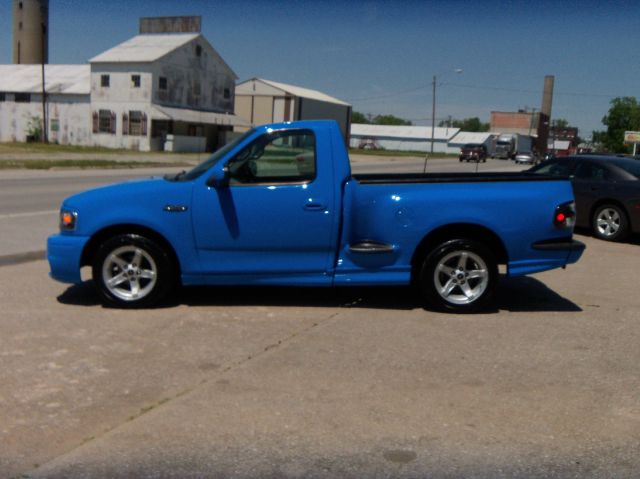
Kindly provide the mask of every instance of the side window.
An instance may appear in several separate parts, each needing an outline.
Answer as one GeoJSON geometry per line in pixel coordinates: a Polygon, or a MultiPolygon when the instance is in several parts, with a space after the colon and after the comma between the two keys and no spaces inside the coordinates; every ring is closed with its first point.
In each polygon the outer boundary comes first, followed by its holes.
{"type": "Polygon", "coordinates": [[[276,131],[259,137],[237,154],[228,164],[231,184],[272,183],[302,183],[312,181],[316,175],[316,165],[315,136],[311,130],[290,130],[280,132],[276,131]]]}
{"type": "Polygon", "coordinates": [[[604,167],[594,164],[586,162],[578,163],[577,169],[576,167],[575,177],[580,179],[589,180],[602,181],[608,179],[608,173],[604,167]]]}

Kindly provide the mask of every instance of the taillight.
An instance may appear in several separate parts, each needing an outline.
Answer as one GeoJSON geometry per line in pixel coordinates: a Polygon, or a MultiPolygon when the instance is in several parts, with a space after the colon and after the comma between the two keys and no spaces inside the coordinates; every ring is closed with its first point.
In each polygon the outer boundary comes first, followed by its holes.
{"type": "Polygon", "coordinates": [[[562,204],[556,207],[553,220],[554,225],[556,228],[563,229],[573,228],[575,224],[576,209],[574,201],[570,201],[562,204]]]}

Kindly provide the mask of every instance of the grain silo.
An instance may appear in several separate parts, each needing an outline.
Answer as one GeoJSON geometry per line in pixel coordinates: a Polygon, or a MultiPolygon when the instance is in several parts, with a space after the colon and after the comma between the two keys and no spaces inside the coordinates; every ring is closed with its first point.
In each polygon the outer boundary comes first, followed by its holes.
{"type": "Polygon", "coordinates": [[[48,20],[49,0],[13,0],[13,64],[33,64],[48,63],[48,20]]]}

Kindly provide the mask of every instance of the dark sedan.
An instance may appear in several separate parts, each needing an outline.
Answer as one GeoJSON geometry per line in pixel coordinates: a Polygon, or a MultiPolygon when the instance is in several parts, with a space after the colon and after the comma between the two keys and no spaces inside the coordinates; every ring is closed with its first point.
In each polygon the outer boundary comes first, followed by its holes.
{"type": "Polygon", "coordinates": [[[596,237],[610,241],[622,241],[632,232],[640,232],[640,161],[631,158],[611,156],[581,155],[548,160],[528,170],[533,173],[568,177],[572,180],[577,209],[576,226],[590,228],[596,237]]]}

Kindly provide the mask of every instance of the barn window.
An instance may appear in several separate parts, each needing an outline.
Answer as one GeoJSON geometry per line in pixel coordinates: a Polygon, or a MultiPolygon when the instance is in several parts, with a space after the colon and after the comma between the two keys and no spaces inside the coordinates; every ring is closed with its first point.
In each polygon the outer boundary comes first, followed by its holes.
{"type": "Polygon", "coordinates": [[[100,109],[99,113],[98,132],[102,133],[106,133],[115,134],[115,125],[116,123],[115,114],[109,110],[104,110],[100,109]]]}
{"type": "Polygon", "coordinates": [[[140,88],[141,84],[141,76],[139,75],[131,75],[131,79],[132,87],[135,88],[140,88]]]}
{"type": "Polygon", "coordinates": [[[158,86],[159,90],[167,90],[167,78],[165,77],[159,77],[159,82],[158,86]]]}
{"type": "Polygon", "coordinates": [[[142,135],[142,127],[143,113],[140,111],[129,111],[129,135],[138,136],[142,135]]]}
{"type": "Polygon", "coordinates": [[[15,93],[14,96],[14,101],[20,103],[28,103],[31,101],[31,97],[30,93],[15,93]]]}
{"type": "Polygon", "coordinates": [[[224,99],[230,99],[230,90],[229,88],[225,88],[223,94],[224,95],[224,99]]]}
{"type": "Polygon", "coordinates": [[[6,93],[4,92],[0,92],[0,102],[5,102],[6,100],[6,93]]]}
{"type": "Polygon", "coordinates": [[[200,45],[196,45],[195,50],[196,57],[197,55],[199,58],[202,54],[202,47],[200,45]]]}
{"type": "Polygon", "coordinates": [[[101,87],[109,87],[110,85],[110,75],[104,74],[105,75],[101,75],[101,87]]]}

